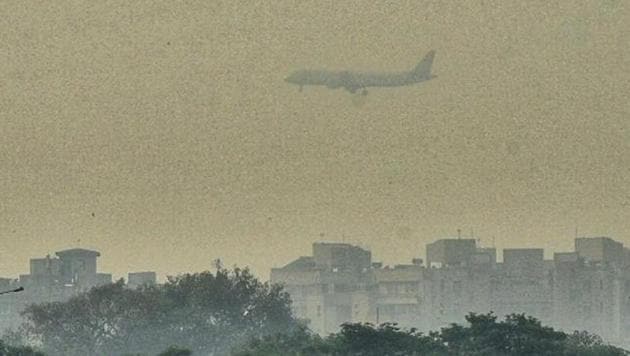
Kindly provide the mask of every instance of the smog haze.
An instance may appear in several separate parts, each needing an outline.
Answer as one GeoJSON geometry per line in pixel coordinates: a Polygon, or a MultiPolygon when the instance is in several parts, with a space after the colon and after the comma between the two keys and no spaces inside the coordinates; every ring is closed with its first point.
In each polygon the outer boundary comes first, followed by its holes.
{"type": "Polygon", "coordinates": [[[424,255],[424,245],[438,238],[474,232],[483,245],[502,247],[543,247],[548,251],[571,249],[576,229],[581,236],[609,236],[630,245],[630,31],[630,4],[616,0],[566,2],[562,3],[482,1],[473,3],[430,1],[395,3],[312,1],[282,1],[268,2],[222,1],[152,2],[8,2],[2,7],[0,42],[3,64],[0,68],[0,128],[3,142],[0,157],[0,234],[4,248],[0,254],[0,275],[13,276],[28,271],[28,259],[72,247],[94,248],[102,253],[99,268],[120,277],[134,270],[155,270],[161,275],[209,269],[216,257],[228,264],[249,265],[260,278],[268,278],[269,269],[309,253],[314,240],[343,241],[369,246],[376,260],[399,264],[424,255]],[[433,70],[437,78],[417,86],[372,89],[366,97],[317,87],[299,90],[283,81],[290,72],[302,68],[408,71],[431,49],[437,50],[433,70]]]}

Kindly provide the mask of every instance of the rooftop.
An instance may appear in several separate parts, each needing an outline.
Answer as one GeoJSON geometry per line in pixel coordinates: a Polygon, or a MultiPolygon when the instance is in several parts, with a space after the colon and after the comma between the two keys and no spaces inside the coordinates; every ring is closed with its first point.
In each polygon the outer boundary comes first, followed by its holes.
{"type": "Polygon", "coordinates": [[[56,253],[57,256],[61,258],[66,257],[99,257],[100,253],[97,251],[90,250],[78,248],[73,248],[75,249],[70,249],[57,252],[56,253]]]}

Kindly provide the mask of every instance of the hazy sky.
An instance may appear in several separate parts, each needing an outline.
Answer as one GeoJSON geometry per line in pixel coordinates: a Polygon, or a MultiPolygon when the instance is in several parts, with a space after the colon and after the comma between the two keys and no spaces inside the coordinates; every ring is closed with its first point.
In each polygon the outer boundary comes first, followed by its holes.
{"type": "Polygon", "coordinates": [[[11,277],[28,271],[28,259],[75,246],[101,250],[100,269],[120,276],[129,271],[156,270],[159,274],[206,270],[218,256],[228,264],[250,265],[259,276],[268,278],[269,269],[308,253],[315,240],[342,240],[370,247],[376,260],[402,264],[424,254],[424,245],[438,238],[474,231],[484,245],[520,247],[539,246],[554,250],[571,250],[576,227],[581,235],[608,235],[630,245],[630,4],[621,0],[549,1],[440,1],[197,1],[6,1],[0,10],[0,239],[0,275],[11,277]],[[294,69],[313,68],[397,71],[411,69],[430,48],[437,51],[434,66],[435,80],[410,87],[371,90],[367,97],[354,96],[344,91],[306,87],[302,93],[282,80],[294,69]]]}

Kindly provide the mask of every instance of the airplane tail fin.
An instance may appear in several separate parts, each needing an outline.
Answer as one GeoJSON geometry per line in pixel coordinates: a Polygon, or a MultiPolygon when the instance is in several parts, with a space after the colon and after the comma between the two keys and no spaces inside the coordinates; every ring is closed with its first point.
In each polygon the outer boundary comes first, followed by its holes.
{"type": "Polygon", "coordinates": [[[431,74],[431,69],[435,55],[435,50],[430,50],[425,56],[417,65],[412,72],[413,78],[424,79],[429,79],[433,77],[431,74]]]}

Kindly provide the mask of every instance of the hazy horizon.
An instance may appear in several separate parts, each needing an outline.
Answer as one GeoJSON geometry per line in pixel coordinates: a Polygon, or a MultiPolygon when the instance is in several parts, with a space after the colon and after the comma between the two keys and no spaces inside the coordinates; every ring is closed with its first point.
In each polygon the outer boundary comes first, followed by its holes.
{"type": "Polygon", "coordinates": [[[565,3],[445,2],[436,0],[382,5],[367,1],[294,3],[289,1],[249,3],[229,1],[66,3],[9,2],[2,8],[0,42],[5,64],[1,69],[0,130],[4,139],[0,159],[0,236],[5,247],[0,253],[0,276],[13,277],[28,271],[28,259],[79,246],[101,251],[100,270],[122,277],[129,271],[154,270],[161,275],[210,269],[214,259],[221,258],[226,265],[249,265],[259,277],[268,278],[270,268],[284,265],[300,255],[308,255],[314,240],[343,241],[370,246],[375,258],[387,264],[404,263],[424,254],[424,245],[438,238],[473,232],[488,247],[494,238],[496,247],[542,247],[547,251],[572,251],[575,229],[584,236],[609,236],[630,246],[630,47],[630,5],[618,0],[565,3]],[[437,51],[433,68],[437,79],[414,86],[372,90],[363,98],[343,91],[306,87],[302,93],[282,80],[294,69],[313,68],[395,71],[411,69],[431,48],[437,51]]]}

